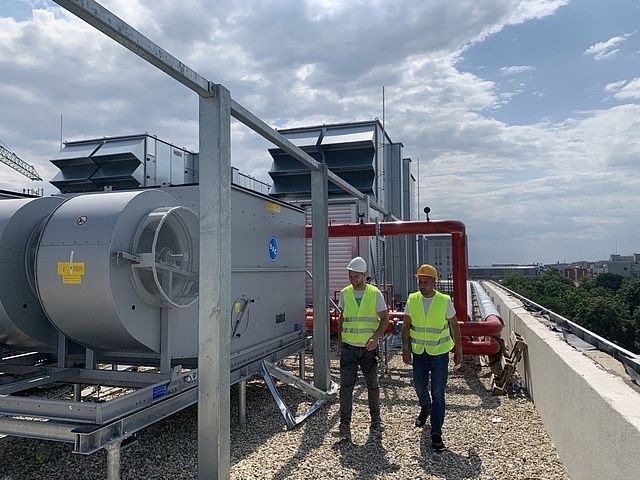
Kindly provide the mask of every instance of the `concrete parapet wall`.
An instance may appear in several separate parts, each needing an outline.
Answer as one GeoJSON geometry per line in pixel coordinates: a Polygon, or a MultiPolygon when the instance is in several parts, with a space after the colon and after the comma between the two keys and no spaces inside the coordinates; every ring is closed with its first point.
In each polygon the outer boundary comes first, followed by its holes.
{"type": "Polygon", "coordinates": [[[505,324],[503,336],[506,340],[512,331],[520,333],[528,344],[518,368],[528,390],[564,465],[572,480],[590,480],[594,479],[627,480],[640,478],[640,394],[618,377],[606,371],[592,360],[566,343],[560,333],[551,330],[523,308],[522,303],[496,286],[483,281],[483,286],[495,304],[505,324]]]}

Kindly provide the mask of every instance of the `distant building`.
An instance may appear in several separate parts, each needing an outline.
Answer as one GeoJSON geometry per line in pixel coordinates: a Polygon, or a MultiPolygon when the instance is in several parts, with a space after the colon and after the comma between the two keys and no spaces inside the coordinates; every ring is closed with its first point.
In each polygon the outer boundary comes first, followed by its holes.
{"type": "Polygon", "coordinates": [[[564,268],[563,272],[565,277],[572,281],[576,285],[582,282],[586,278],[590,276],[587,268],[579,266],[572,266],[570,267],[564,268]]]}
{"type": "Polygon", "coordinates": [[[502,280],[510,276],[517,275],[528,277],[536,277],[541,273],[542,267],[537,264],[496,264],[489,266],[469,266],[469,278],[472,280],[502,280]]]}
{"type": "Polygon", "coordinates": [[[625,255],[611,254],[609,261],[605,262],[606,273],[609,273],[621,275],[627,277],[640,277],[640,254],[634,253],[633,255],[623,256],[625,255]]]}

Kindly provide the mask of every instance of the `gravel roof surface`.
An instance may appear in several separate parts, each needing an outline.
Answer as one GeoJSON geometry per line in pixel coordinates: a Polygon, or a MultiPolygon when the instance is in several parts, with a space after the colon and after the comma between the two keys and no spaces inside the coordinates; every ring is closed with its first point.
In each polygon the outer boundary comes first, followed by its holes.
{"type": "MultiPolygon", "coordinates": [[[[263,381],[256,378],[247,384],[247,429],[240,430],[237,420],[237,390],[232,387],[231,432],[231,479],[370,479],[374,478],[477,479],[569,479],[531,401],[524,394],[496,398],[490,394],[490,371],[477,365],[468,358],[460,369],[451,368],[447,392],[448,409],[443,436],[447,449],[439,454],[430,449],[428,430],[415,428],[413,422],[418,410],[416,397],[411,382],[411,370],[395,355],[390,362],[390,376],[381,380],[382,413],[385,426],[383,434],[370,434],[366,390],[361,378],[354,393],[354,419],[352,425],[352,442],[341,442],[335,437],[338,421],[338,404],[334,403],[323,407],[298,428],[288,432],[278,410],[263,381]]],[[[122,479],[196,479],[197,459],[197,409],[191,407],[140,432],[136,441],[122,451],[122,479]]],[[[106,479],[106,455],[104,450],[87,457],[71,453],[71,445],[12,437],[0,438],[0,480],[37,479],[106,479]]],[[[310,404],[311,398],[283,384],[279,389],[289,406],[299,414],[310,404]]],[[[332,360],[332,374],[338,378],[337,358],[332,360]]]]}

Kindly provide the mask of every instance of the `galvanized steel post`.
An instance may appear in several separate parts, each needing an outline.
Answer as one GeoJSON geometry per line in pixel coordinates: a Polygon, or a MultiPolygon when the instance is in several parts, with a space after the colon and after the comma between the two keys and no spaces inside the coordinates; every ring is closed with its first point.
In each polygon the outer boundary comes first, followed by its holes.
{"type": "Polygon", "coordinates": [[[199,148],[200,262],[199,330],[198,391],[198,479],[228,479],[230,468],[230,427],[229,422],[230,400],[230,336],[231,254],[230,186],[231,174],[230,131],[230,93],[224,86],[211,84],[210,89],[214,96],[208,98],[200,97],[199,128],[199,148]]]}
{"type": "Polygon", "coordinates": [[[326,164],[319,164],[319,171],[311,171],[312,223],[312,227],[313,310],[314,319],[313,326],[314,386],[320,390],[328,391],[331,385],[329,349],[330,345],[329,312],[329,294],[328,290],[329,280],[328,216],[328,180],[326,164]]]}

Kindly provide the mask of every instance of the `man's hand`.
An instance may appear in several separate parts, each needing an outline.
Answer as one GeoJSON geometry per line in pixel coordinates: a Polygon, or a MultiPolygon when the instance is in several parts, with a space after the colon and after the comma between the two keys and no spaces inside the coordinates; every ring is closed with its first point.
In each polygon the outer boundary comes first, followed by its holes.
{"type": "Polygon", "coordinates": [[[365,346],[367,351],[372,351],[376,349],[378,347],[379,339],[376,335],[373,335],[367,342],[365,346]]]}
{"type": "Polygon", "coordinates": [[[455,366],[459,366],[461,364],[463,356],[462,354],[462,350],[461,346],[458,346],[454,351],[454,364],[455,366]]]}
{"type": "Polygon", "coordinates": [[[402,356],[403,362],[408,365],[411,365],[412,363],[412,358],[411,353],[408,349],[404,349],[403,347],[402,356]]]}

